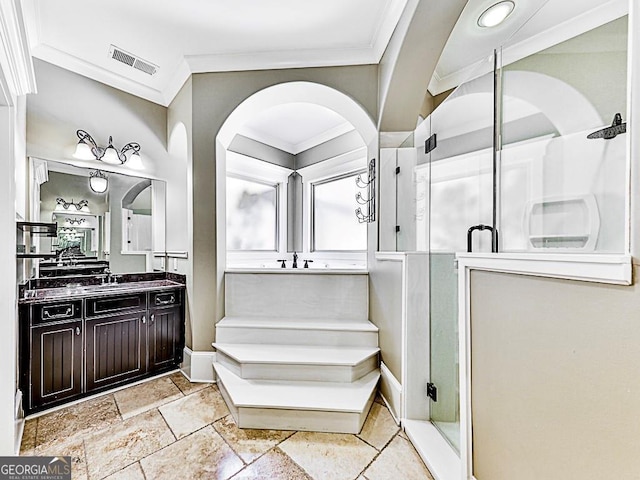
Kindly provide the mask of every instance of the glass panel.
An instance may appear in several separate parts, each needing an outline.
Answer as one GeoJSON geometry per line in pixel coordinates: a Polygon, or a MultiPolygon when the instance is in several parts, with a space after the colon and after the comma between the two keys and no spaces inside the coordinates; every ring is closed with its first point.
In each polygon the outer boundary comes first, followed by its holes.
{"type": "Polygon", "coordinates": [[[313,245],[315,251],[364,251],[367,247],[367,224],[358,222],[355,211],[357,205],[355,196],[362,191],[356,186],[356,174],[338,179],[313,185],[313,245]]]}
{"type": "Polygon", "coordinates": [[[227,226],[227,250],[250,250],[273,251],[277,250],[277,186],[268,185],[244,179],[227,176],[227,226]]]}
{"type": "Polygon", "coordinates": [[[625,16],[504,67],[503,72],[503,107],[501,167],[501,251],[608,252],[625,253],[626,134],[614,135],[614,129],[601,130],[611,126],[617,114],[622,122],[626,122],[627,34],[627,20],[625,16]],[[587,135],[599,131],[598,138],[588,139],[587,135]]]}
{"type": "MultiPolygon", "coordinates": [[[[432,422],[459,453],[460,426],[458,345],[457,272],[455,260],[456,253],[467,251],[468,230],[473,226],[492,226],[493,206],[493,176],[492,172],[493,150],[493,75],[489,74],[460,85],[431,115],[429,135],[436,134],[436,148],[428,154],[419,154],[416,170],[417,194],[416,199],[417,245],[422,247],[424,235],[428,236],[430,265],[430,379],[437,389],[437,401],[430,401],[430,414],[432,422]],[[428,212],[428,226],[424,225],[424,212],[428,212]]],[[[473,231],[472,242],[473,251],[491,251],[492,240],[490,230],[478,230],[473,231]]],[[[418,152],[422,151],[425,140],[416,138],[418,152]]]]}

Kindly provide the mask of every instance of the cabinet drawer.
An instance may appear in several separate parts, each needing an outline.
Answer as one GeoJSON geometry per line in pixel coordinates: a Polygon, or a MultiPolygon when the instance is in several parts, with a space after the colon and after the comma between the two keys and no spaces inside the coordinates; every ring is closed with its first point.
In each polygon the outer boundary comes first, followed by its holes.
{"type": "Polygon", "coordinates": [[[86,300],[86,317],[106,315],[144,310],[147,308],[146,297],[146,293],[137,293],[133,294],[127,294],[107,297],[91,298],[86,300]]]}
{"type": "Polygon", "coordinates": [[[158,308],[172,306],[181,304],[181,290],[178,289],[174,290],[159,292],[154,292],[150,293],[150,308],[158,308]]]}
{"type": "Polygon", "coordinates": [[[82,316],[82,300],[76,300],[72,301],[68,301],[52,303],[33,305],[32,324],[38,324],[71,320],[76,319],[80,319],[82,316]]]}

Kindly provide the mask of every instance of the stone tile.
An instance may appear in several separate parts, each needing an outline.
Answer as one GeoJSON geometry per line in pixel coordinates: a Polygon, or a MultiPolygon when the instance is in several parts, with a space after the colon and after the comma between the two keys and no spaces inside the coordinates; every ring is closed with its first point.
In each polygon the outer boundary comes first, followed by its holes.
{"type": "Polygon", "coordinates": [[[399,430],[399,429],[390,413],[386,407],[374,402],[371,408],[367,418],[358,437],[365,441],[380,451],[399,430]]]}
{"type": "Polygon", "coordinates": [[[251,429],[239,429],[230,414],[214,423],[213,426],[216,430],[242,459],[246,463],[250,463],[257,458],[296,432],[291,431],[251,429]]]}
{"type": "Polygon", "coordinates": [[[184,397],[182,393],[170,378],[165,376],[116,392],[114,396],[123,419],[129,418],[143,412],[165,404],[177,399],[184,397]]]}
{"type": "Polygon", "coordinates": [[[433,480],[433,478],[410,442],[397,435],[369,467],[364,473],[365,477],[370,480],[386,480],[396,478],[401,478],[404,480],[433,480]]]}
{"type": "Polygon", "coordinates": [[[206,388],[174,401],[159,408],[162,414],[177,438],[181,438],[225,416],[231,414],[228,409],[217,387],[213,386],[209,386],[206,388]]]}
{"type": "Polygon", "coordinates": [[[401,437],[407,440],[409,440],[409,439],[405,431],[403,430],[399,430],[401,431],[397,434],[401,437]]]}
{"type": "Polygon", "coordinates": [[[310,475],[315,479],[330,480],[352,480],[358,476],[378,453],[374,448],[360,440],[355,435],[307,432],[298,432],[279,445],[280,449],[288,455],[310,475]]]}
{"type": "Polygon", "coordinates": [[[37,419],[30,419],[25,422],[21,444],[20,449],[20,455],[33,456],[36,444],[37,419]]]}
{"type": "Polygon", "coordinates": [[[105,480],[145,480],[145,476],[139,463],[135,463],[105,478],[105,480]]]}
{"type": "Polygon", "coordinates": [[[157,410],[152,410],[126,420],[119,425],[115,425],[95,434],[85,440],[86,452],[88,463],[89,476],[92,480],[103,478],[116,472],[150,454],[174,442],[175,438],[163,418],[157,410]]]}
{"type": "Polygon", "coordinates": [[[35,451],[35,455],[42,456],[71,456],[71,473],[74,480],[87,480],[87,464],[84,445],[82,439],[75,436],[66,441],[60,440],[36,447],[35,451]]]}
{"type": "Polygon", "coordinates": [[[196,383],[190,382],[181,372],[177,372],[170,375],[169,377],[174,383],[182,392],[183,394],[188,395],[194,392],[205,388],[211,384],[207,383],[196,383]]]}
{"type": "Polygon", "coordinates": [[[381,405],[385,405],[385,403],[380,394],[381,393],[377,393],[375,397],[374,398],[374,402],[379,404],[381,405]]]}
{"type": "Polygon", "coordinates": [[[121,422],[121,418],[112,395],[107,395],[85,401],[51,413],[38,418],[36,447],[61,441],[65,441],[74,436],[78,438],[91,434],[102,429],[121,422]]]}
{"type": "Polygon", "coordinates": [[[217,432],[210,425],[141,460],[141,464],[146,478],[156,480],[174,480],[180,478],[193,480],[198,479],[215,479],[226,480],[243,468],[242,460],[236,455],[217,432]]]}
{"type": "Polygon", "coordinates": [[[275,448],[264,455],[256,461],[242,470],[231,479],[233,480],[314,480],[308,476],[304,470],[280,450],[275,448]]]}

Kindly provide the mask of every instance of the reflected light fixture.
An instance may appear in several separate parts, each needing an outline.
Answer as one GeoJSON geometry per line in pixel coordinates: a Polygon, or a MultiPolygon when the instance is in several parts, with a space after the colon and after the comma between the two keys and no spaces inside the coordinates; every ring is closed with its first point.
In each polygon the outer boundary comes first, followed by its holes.
{"type": "Polygon", "coordinates": [[[502,23],[513,11],[515,7],[515,3],[510,0],[502,1],[494,4],[485,10],[479,17],[477,21],[478,26],[488,28],[494,27],[502,23]]]}
{"type": "Polygon", "coordinates": [[[68,202],[59,196],[56,200],[56,206],[54,211],[59,212],[71,213],[80,214],[89,214],[91,213],[88,206],[89,202],[85,199],[82,200],[76,203],[73,200],[68,202]]]}
{"type": "Polygon", "coordinates": [[[127,143],[120,151],[113,146],[111,135],[109,138],[108,146],[103,148],[97,145],[93,138],[85,130],[77,130],[77,134],[79,141],[73,156],[78,159],[85,160],[99,160],[109,164],[117,165],[121,165],[128,161],[130,168],[139,170],[144,168],[141,158],[139,154],[141,148],[139,144],[134,142],[127,143]],[[126,156],[130,153],[129,157],[126,156]]]}
{"type": "Polygon", "coordinates": [[[89,185],[92,191],[96,193],[103,193],[107,191],[108,185],[108,180],[106,175],[100,170],[96,170],[91,172],[90,171],[89,185]]]}

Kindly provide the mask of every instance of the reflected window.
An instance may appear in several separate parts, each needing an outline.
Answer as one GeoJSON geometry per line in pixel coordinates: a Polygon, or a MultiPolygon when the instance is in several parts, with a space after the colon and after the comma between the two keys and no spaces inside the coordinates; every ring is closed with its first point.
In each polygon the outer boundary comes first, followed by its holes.
{"type": "Polygon", "coordinates": [[[357,205],[355,197],[359,190],[355,181],[357,175],[365,172],[358,172],[351,175],[336,178],[312,185],[313,244],[313,251],[364,251],[367,247],[367,224],[358,222],[355,211],[357,205]]]}
{"type": "Polygon", "coordinates": [[[227,176],[226,198],[227,208],[226,232],[227,238],[227,249],[237,251],[277,251],[277,228],[278,220],[277,209],[278,185],[270,185],[239,177],[227,176]]]}

